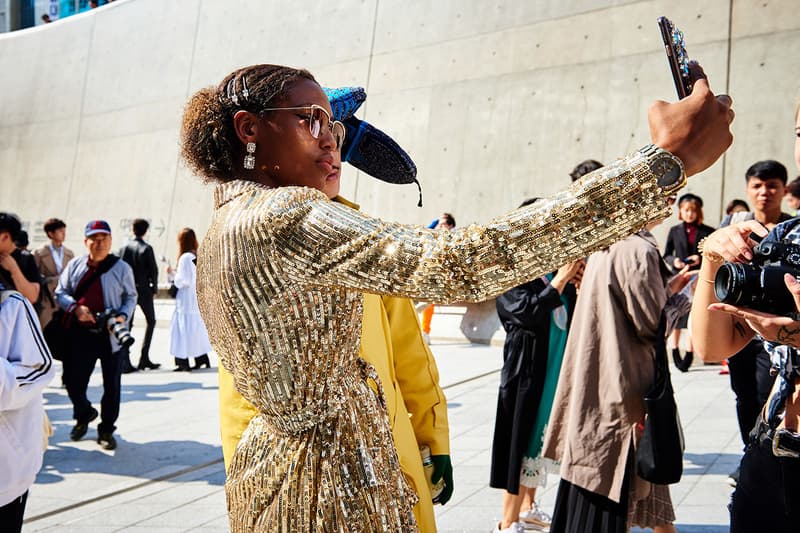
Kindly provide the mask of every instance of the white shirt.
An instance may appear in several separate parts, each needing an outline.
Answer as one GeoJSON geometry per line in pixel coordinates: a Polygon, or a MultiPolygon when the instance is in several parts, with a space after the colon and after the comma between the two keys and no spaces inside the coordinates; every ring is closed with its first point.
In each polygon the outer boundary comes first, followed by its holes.
{"type": "Polygon", "coordinates": [[[42,463],[44,418],[42,391],[52,379],[55,372],[51,355],[44,340],[37,316],[29,302],[16,291],[1,291],[0,296],[0,429],[0,506],[6,505],[23,494],[33,483],[42,463]]]}
{"type": "Polygon", "coordinates": [[[53,256],[57,271],[59,275],[61,274],[63,267],[64,248],[63,245],[57,248],[50,244],[49,247],[53,256]]]}

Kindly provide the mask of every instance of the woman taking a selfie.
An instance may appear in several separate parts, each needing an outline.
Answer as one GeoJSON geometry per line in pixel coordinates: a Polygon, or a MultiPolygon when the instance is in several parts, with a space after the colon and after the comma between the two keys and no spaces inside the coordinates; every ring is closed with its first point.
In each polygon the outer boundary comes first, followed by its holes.
{"type": "Polygon", "coordinates": [[[190,99],[182,121],[182,153],[192,170],[218,184],[212,223],[198,253],[198,301],[214,347],[233,378],[237,390],[260,411],[244,433],[229,467],[226,487],[231,531],[417,531],[411,510],[416,498],[401,474],[381,393],[373,392],[374,371],[358,357],[363,292],[401,295],[435,302],[482,301],[604,246],[669,213],[665,197],[684,183],[680,159],[689,175],[708,167],[730,143],[730,99],[712,96],[704,79],[697,82],[694,95],[676,104],[656,103],[650,111],[652,141],[675,155],[652,145],[590,175],[558,194],[480,226],[472,225],[448,232],[385,222],[329,200],[338,193],[343,125],[332,120],[329,99],[308,71],[272,65],[255,65],[230,73],[217,87],[202,89],[190,99]]]}

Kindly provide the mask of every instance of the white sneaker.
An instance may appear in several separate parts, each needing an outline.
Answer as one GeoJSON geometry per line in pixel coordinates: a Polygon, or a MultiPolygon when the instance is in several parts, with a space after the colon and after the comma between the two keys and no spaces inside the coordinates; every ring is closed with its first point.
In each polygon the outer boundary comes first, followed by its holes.
{"type": "Polygon", "coordinates": [[[523,524],[519,522],[514,522],[507,528],[500,529],[501,524],[502,523],[498,522],[492,532],[493,533],[525,533],[525,528],[523,524]]]}
{"type": "Polygon", "coordinates": [[[549,514],[543,511],[536,504],[533,509],[520,513],[520,520],[527,529],[532,529],[542,531],[549,531],[549,529],[552,519],[549,514]]]}
{"type": "Polygon", "coordinates": [[[424,332],[422,334],[423,341],[424,341],[426,345],[430,345],[430,335],[424,332]]]}

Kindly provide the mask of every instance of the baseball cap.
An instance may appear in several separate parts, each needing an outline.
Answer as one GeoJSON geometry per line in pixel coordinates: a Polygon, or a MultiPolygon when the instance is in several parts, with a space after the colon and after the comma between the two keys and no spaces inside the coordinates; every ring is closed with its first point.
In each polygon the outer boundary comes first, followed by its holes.
{"type": "Polygon", "coordinates": [[[111,229],[109,225],[106,221],[102,220],[93,220],[88,222],[85,228],[85,238],[100,233],[111,234],[111,229]]]}

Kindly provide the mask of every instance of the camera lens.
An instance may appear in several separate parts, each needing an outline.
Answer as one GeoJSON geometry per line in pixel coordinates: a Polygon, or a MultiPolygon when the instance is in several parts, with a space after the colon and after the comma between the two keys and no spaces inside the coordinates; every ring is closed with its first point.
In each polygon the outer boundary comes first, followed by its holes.
{"type": "Polygon", "coordinates": [[[744,275],[742,265],[733,263],[725,263],[719,269],[716,274],[714,282],[714,290],[716,298],[722,303],[737,304],[742,296],[742,291],[744,284],[744,275]]]}
{"type": "Polygon", "coordinates": [[[120,323],[118,323],[112,327],[113,334],[114,334],[118,342],[124,347],[130,347],[135,341],[126,326],[120,323]]]}
{"type": "Polygon", "coordinates": [[[128,348],[136,341],[131,335],[130,332],[125,324],[116,321],[116,315],[108,317],[107,325],[116,339],[123,347],[128,348]]]}

